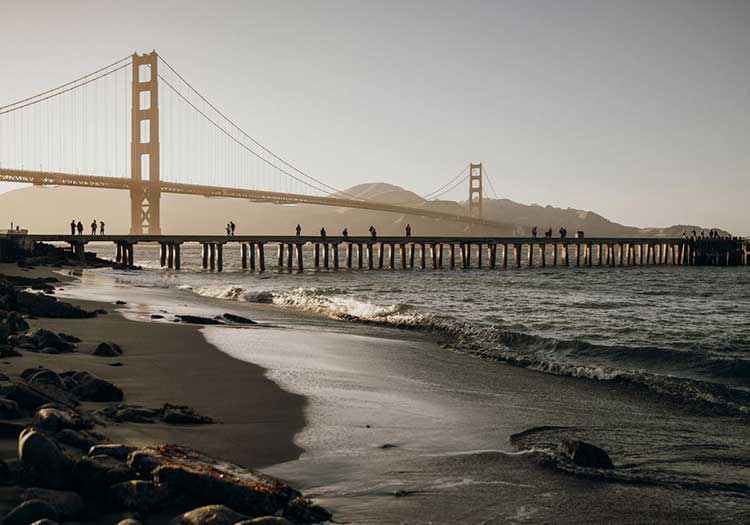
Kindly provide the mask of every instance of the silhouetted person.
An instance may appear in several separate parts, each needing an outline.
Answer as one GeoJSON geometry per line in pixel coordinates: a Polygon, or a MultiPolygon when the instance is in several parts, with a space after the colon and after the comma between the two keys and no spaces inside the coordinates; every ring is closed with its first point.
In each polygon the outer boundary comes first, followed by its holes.
{"type": "Polygon", "coordinates": [[[229,223],[228,222],[225,228],[226,234],[228,236],[229,236],[231,231],[231,227],[229,223]]]}
{"type": "Polygon", "coordinates": [[[537,237],[537,228],[535,225],[532,229],[532,237],[535,238],[537,237]]]}
{"type": "Polygon", "coordinates": [[[232,221],[230,224],[231,236],[233,236],[235,235],[235,231],[236,227],[235,223],[232,221]]]}
{"type": "Polygon", "coordinates": [[[370,230],[372,240],[376,240],[377,236],[376,230],[373,225],[372,227],[371,225],[370,230]]]}
{"type": "Polygon", "coordinates": [[[96,235],[97,227],[97,222],[95,219],[91,224],[91,236],[96,235]]]}
{"type": "Polygon", "coordinates": [[[100,221],[99,226],[99,233],[100,235],[104,235],[105,233],[105,223],[102,221],[100,221]]]}
{"type": "Polygon", "coordinates": [[[79,220],[76,227],[79,235],[82,235],[83,233],[84,228],[82,222],[80,221],[79,220]]]}
{"type": "Polygon", "coordinates": [[[692,236],[695,240],[696,236],[696,230],[692,230],[692,236]]]}
{"type": "Polygon", "coordinates": [[[407,224],[405,228],[405,231],[406,237],[411,237],[411,229],[412,231],[410,224],[407,224]]]}
{"type": "Polygon", "coordinates": [[[323,241],[325,241],[327,237],[326,231],[324,227],[320,229],[320,235],[323,241]]]}
{"type": "Polygon", "coordinates": [[[551,239],[553,234],[552,228],[549,228],[548,232],[547,230],[547,237],[551,239]]]}
{"type": "Polygon", "coordinates": [[[72,220],[70,224],[71,234],[73,236],[75,235],[76,231],[76,221],[74,220],[72,220]]]}
{"type": "Polygon", "coordinates": [[[348,239],[348,230],[349,229],[345,228],[344,229],[342,232],[343,239],[346,240],[348,239]]]}
{"type": "Polygon", "coordinates": [[[296,235],[298,238],[299,236],[300,238],[302,229],[300,225],[298,224],[295,229],[296,235]]]}
{"type": "Polygon", "coordinates": [[[565,236],[565,229],[561,227],[559,230],[560,238],[564,238],[565,236]]]}

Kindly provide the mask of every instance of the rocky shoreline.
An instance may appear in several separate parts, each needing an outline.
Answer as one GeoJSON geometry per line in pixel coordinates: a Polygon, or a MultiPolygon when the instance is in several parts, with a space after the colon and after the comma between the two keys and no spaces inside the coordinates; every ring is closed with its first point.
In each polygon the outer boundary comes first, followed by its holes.
{"type": "MultiPolygon", "coordinates": [[[[183,445],[156,443],[145,447],[109,441],[106,430],[113,424],[154,424],[191,427],[216,423],[210,414],[201,414],[190,407],[168,403],[153,407],[128,403],[122,388],[86,370],[66,370],[69,358],[57,369],[49,359],[76,352],[80,340],[75,336],[44,328],[44,319],[90,319],[90,323],[108,312],[89,310],[55,299],[56,277],[0,276],[0,359],[46,357],[45,365],[28,366],[16,373],[0,373],[0,439],[17,440],[18,458],[0,462],[0,483],[11,489],[16,503],[2,522],[11,525],[81,522],[130,524],[169,523],[177,524],[316,523],[330,520],[331,514],[283,482],[249,469],[214,458],[183,445]]],[[[92,354],[114,367],[123,365],[114,360],[128,350],[115,341],[102,341],[92,354]]],[[[65,252],[48,250],[40,257],[18,264],[22,267],[53,263],[54,267],[66,264],[65,252]]],[[[219,319],[184,316],[178,321],[189,323],[253,324],[252,320],[228,314],[219,319]]]]}

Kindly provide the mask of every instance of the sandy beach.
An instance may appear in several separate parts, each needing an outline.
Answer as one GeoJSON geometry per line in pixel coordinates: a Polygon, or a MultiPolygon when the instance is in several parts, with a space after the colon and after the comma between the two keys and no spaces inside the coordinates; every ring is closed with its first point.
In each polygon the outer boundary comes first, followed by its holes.
{"type": "MultiPolygon", "coordinates": [[[[730,521],[748,509],[743,480],[749,466],[740,458],[747,452],[745,420],[704,415],[633,388],[556,376],[469,357],[442,347],[434,337],[390,328],[345,323],[265,305],[232,303],[173,290],[132,288],[89,272],[66,283],[59,295],[87,298],[75,300],[89,308],[102,307],[111,313],[91,320],[44,320],[45,326],[83,338],[79,353],[57,356],[28,355],[6,361],[11,374],[39,364],[58,370],[86,369],[122,387],[127,402],[153,407],[168,402],[188,405],[219,422],[214,425],[179,427],[157,424],[114,424],[102,430],[110,440],[142,445],[165,441],[184,444],[246,467],[258,467],[299,487],[335,513],[336,521],[358,523],[603,522],[615,515],[630,522],[730,521]],[[553,446],[566,435],[593,441],[610,453],[619,473],[607,479],[542,467],[532,450],[553,446]],[[193,326],[170,322],[173,314],[198,313],[208,316],[230,311],[259,321],[255,327],[193,326]],[[113,340],[125,348],[121,367],[110,367],[110,360],[88,354],[102,340],[113,340]],[[512,435],[532,429],[525,446],[510,442],[512,435]],[[664,435],[678,444],[659,450],[664,435]],[[162,312],[166,319],[148,320],[154,312],[162,312]],[[713,435],[718,423],[723,430],[720,438],[713,435]],[[128,304],[115,306],[116,298],[128,304]]],[[[8,442],[3,454],[11,456],[15,448],[8,442]]]]}

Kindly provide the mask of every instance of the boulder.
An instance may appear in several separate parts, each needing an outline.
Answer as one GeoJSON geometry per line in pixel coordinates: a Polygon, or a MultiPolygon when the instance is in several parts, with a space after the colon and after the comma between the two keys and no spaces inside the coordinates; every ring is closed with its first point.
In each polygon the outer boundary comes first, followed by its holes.
{"type": "Polygon", "coordinates": [[[54,385],[63,389],[63,382],[59,375],[53,371],[42,367],[35,369],[30,369],[31,373],[27,374],[29,368],[22,373],[22,377],[30,384],[45,384],[54,385]]]}
{"type": "Polygon", "coordinates": [[[141,521],[131,518],[127,518],[118,522],[117,525],[143,525],[141,521]]]}
{"type": "Polygon", "coordinates": [[[27,428],[19,435],[19,444],[18,455],[24,471],[24,477],[47,488],[66,488],[70,475],[72,462],[56,442],[39,431],[32,428],[27,428]]]}
{"type": "Polygon", "coordinates": [[[207,505],[209,506],[200,507],[176,517],[170,523],[170,525],[233,525],[248,518],[248,517],[238,513],[223,505],[207,505]]]}
{"type": "Polygon", "coordinates": [[[212,325],[223,324],[218,320],[206,317],[190,315],[175,315],[181,322],[192,324],[199,324],[212,325]]]}
{"type": "Polygon", "coordinates": [[[75,461],[72,470],[72,483],[76,490],[84,494],[97,495],[105,495],[109,487],[115,484],[136,479],[138,475],[125,464],[110,456],[100,455],[91,457],[83,457],[75,461]]]}
{"type": "Polygon", "coordinates": [[[39,520],[32,523],[31,525],[58,525],[58,522],[48,519],[44,518],[44,519],[39,520]]]}
{"type": "Polygon", "coordinates": [[[73,343],[77,343],[81,342],[81,339],[75,336],[60,332],[61,333],[58,333],[59,337],[68,342],[73,343]]]}
{"type": "Polygon", "coordinates": [[[0,358],[21,357],[22,354],[13,348],[7,345],[0,344],[0,358]]]}
{"type": "Polygon", "coordinates": [[[119,422],[152,423],[160,416],[160,412],[155,409],[151,409],[135,405],[122,404],[118,404],[101,409],[95,412],[95,416],[102,416],[108,419],[119,422]]]}
{"type": "Polygon", "coordinates": [[[21,500],[41,500],[47,503],[55,509],[57,515],[60,520],[70,520],[75,519],[82,515],[86,506],[85,500],[75,492],[45,489],[43,488],[33,487],[22,490],[19,496],[21,500]]]}
{"type": "Polygon", "coordinates": [[[122,300],[118,300],[114,303],[117,305],[126,305],[127,303],[127,302],[122,300]]]}
{"type": "Polygon", "coordinates": [[[83,418],[75,411],[67,407],[56,405],[45,405],[37,410],[34,416],[32,424],[35,428],[52,431],[56,431],[64,429],[69,429],[78,430],[86,428],[90,428],[94,425],[89,421],[83,418]]]}
{"type": "Polygon", "coordinates": [[[136,480],[132,480],[114,484],[109,489],[109,499],[115,507],[120,509],[134,511],[141,513],[147,513],[168,506],[172,503],[172,493],[166,485],[156,483],[148,481],[136,480]]]}
{"type": "Polygon", "coordinates": [[[26,337],[32,340],[38,349],[53,348],[60,353],[71,352],[75,350],[75,345],[65,340],[53,332],[42,328],[38,328],[29,332],[26,337]]]}
{"type": "Polygon", "coordinates": [[[233,314],[229,313],[224,313],[222,317],[223,319],[235,324],[241,324],[254,325],[258,323],[248,318],[233,314]]]}
{"type": "Polygon", "coordinates": [[[106,455],[114,458],[120,461],[126,461],[130,453],[137,449],[137,448],[122,444],[99,444],[91,447],[89,451],[89,456],[106,455]]]}
{"type": "Polygon", "coordinates": [[[557,448],[556,452],[558,456],[573,463],[578,466],[588,468],[613,469],[614,466],[607,452],[597,446],[578,440],[568,439],[564,439],[557,448]]]}
{"type": "Polygon", "coordinates": [[[54,401],[36,389],[24,384],[11,382],[0,386],[0,392],[4,397],[17,403],[17,405],[27,410],[36,410],[38,407],[54,401]]]}
{"type": "Polygon", "coordinates": [[[103,436],[93,432],[84,430],[62,429],[55,434],[55,438],[61,443],[65,444],[83,451],[89,451],[92,447],[97,445],[104,440],[103,436]]]}
{"type": "Polygon", "coordinates": [[[196,413],[191,407],[166,404],[161,408],[161,416],[166,423],[175,424],[210,424],[215,422],[210,418],[196,413]]]}
{"type": "Polygon", "coordinates": [[[15,311],[9,311],[5,319],[5,323],[9,330],[14,333],[24,332],[30,329],[29,325],[22,315],[15,311]]]}
{"type": "Polygon", "coordinates": [[[318,523],[331,520],[332,514],[322,507],[314,504],[309,500],[301,497],[297,497],[289,501],[283,512],[284,517],[295,523],[318,523]]]}
{"type": "Polygon", "coordinates": [[[0,398],[0,419],[16,419],[24,416],[18,404],[14,401],[10,399],[0,398]]]}
{"type": "Polygon", "coordinates": [[[53,507],[45,501],[37,499],[33,499],[22,502],[8,513],[3,521],[4,525],[28,525],[44,519],[48,519],[54,521],[58,519],[57,513],[53,507]]]}
{"type": "Polygon", "coordinates": [[[15,310],[21,313],[39,317],[54,318],[90,318],[96,315],[94,312],[89,312],[71,304],[59,301],[56,298],[40,293],[35,294],[21,291],[15,293],[15,310]]]}
{"type": "Polygon", "coordinates": [[[111,342],[102,342],[95,348],[94,355],[102,357],[116,357],[121,356],[123,352],[120,346],[115,343],[111,342]]]}
{"type": "Polygon", "coordinates": [[[116,386],[87,372],[77,372],[71,378],[74,385],[72,392],[80,399],[86,401],[104,402],[119,401],[123,400],[123,391],[116,386]]]}

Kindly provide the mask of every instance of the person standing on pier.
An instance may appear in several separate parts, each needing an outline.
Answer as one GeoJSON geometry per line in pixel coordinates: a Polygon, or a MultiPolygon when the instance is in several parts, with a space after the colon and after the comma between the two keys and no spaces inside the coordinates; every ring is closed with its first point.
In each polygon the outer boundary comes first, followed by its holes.
{"type": "Polygon", "coordinates": [[[343,239],[346,241],[347,239],[348,241],[348,230],[349,229],[345,228],[344,229],[342,232],[343,239]]]}
{"type": "Polygon", "coordinates": [[[70,224],[71,234],[73,236],[75,235],[76,231],[76,223],[75,219],[73,219],[70,224]]]}
{"type": "Polygon", "coordinates": [[[372,224],[369,229],[369,230],[371,234],[371,238],[372,240],[376,240],[377,237],[376,230],[372,224]]]}
{"type": "Polygon", "coordinates": [[[104,235],[105,233],[105,223],[102,221],[100,221],[99,226],[99,233],[100,235],[104,235]]]}
{"type": "Polygon", "coordinates": [[[412,231],[410,224],[407,224],[405,228],[405,233],[407,238],[411,237],[411,229],[412,231]]]}
{"type": "Polygon", "coordinates": [[[321,228],[320,233],[321,239],[324,241],[326,241],[327,236],[325,228],[321,228]]]}
{"type": "Polygon", "coordinates": [[[235,223],[232,221],[230,221],[230,235],[233,236],[235,235],[235,231],[236,227],[235,223]]]}
{"type": "Polygon", "coordinates": [[[91,224],[91,235],[94,236],[96,235],[97,227],[97,222],[95,219],[91,224]]]}
{"type": "Polygon", "coordinates": [[[532,229],[532,237],[535,238],[537,237],[537,228],[535,225],[532,229]]]}
{"type": "Polygon", "coordinates": [[[300,237],[301,235],[302,228],[301,228],[300,224],[297,224],[296,229],[295,227],[296,237],[300,237]]]}
{"type": "Polygon", "coordinates": [[[78,234],[82,236],[84,228],[82,223],[80,222],[82,221],[78,221],[76,226],[78,234]]]}
{"type": "Polygon", "coordinates": [[[229,236],[231,231],[231,227],[229,223],[227,223],[225,229],[226,235],[229,236]]]}

